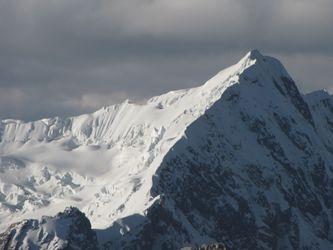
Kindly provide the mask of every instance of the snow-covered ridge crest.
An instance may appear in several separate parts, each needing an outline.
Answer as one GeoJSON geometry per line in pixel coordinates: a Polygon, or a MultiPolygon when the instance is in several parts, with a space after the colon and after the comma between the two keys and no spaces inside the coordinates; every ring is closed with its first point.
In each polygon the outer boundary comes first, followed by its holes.
{"type": "MultiPolygon", "coordinates": [[[[0,203],[0,231],[11,223],[23,218],[38,217],[42,214],[51,215],[70,205],[80,208],[91,221],[94,228],[107,228],[117,220],[133,214],[142,214],[154,201],[151,196],[152,179],[165,156],[178,141],[185,136],[184,132],[186,128],[200,117],[221,98],[222,94],[233,86],[244,83],[249,88],[258,84],[267,83],[266,89],[270,89],[275,93],[284,93],[287,104],[294,102],[303,114],[308,114],[306,109],[296,96],[289,97],[289,90],[294,94],[294,89],[286,89],[281,79],[290,85],[291,78],[278,60],[262,55],[257,51],[251,51],[236,64],[222,71],[201,86],[194,88],[174,91],[149,99],[145,105],[134,104],[129,101],[103,108],[93,113],[69,118],[53,118],[30,122],[4,120],[0,122],[0,203]]],[[[238,93],[234,93],[230,98],[237,98],[238,93]]]]}
{"type": "Polygon", "coordinates": [[[83,144],[111,144],[121,139],[132,129],[135,124],[143,124],[146,120],[155,122],[155,127],[166,126],[166,120],[170,121],[174,119],[186,110],[190,112],[195,116],[199,115],[218,99],[226,88],[237,82],[237,76],[241,74],[246,68],[250,67],[254,64],[262,65],[264,60],[268,60],[272,67],[289,77],[283,67],[277,60],[263,56],[256,49],[246,54],[247,55],[236,64],[222,71],[210,80],[200,87],[169,92],[160,96],[153,97],[147,101],[146,105],[139,105],[132,103],[127,100],[122,103],[103,108],[93,113],[63,119],[58,117],[39,120],[32,122],[25,122],[17,120],[4,120],[0,122],[0,138],[1,146],[10,143],[23,144],[33,140],[38,142],[58,140],[62,138],[70,138],[80,145],[83,144]]]}

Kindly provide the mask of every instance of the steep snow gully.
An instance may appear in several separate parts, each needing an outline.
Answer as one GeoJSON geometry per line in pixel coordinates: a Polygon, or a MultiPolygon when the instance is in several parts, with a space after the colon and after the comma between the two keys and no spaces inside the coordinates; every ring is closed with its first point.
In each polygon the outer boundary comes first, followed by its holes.
{"type": "Polygon", "coordinates": [[[173,91],[149,99],[145,105],[139,105],[126,101],[120,104],[102,108],[94,113],[62,119],[57,117],[30,122],[15,120],[0,120],[0,232],[0,248],[27,249],[179,249],[183,247],[221,242],[229,249],[333,249],[333,97],[323,90],[304,95],[299,92],[293,80],[278,60],[252,50],[236,64],[220,72],[201,86],[195,88],[173,91]]]}

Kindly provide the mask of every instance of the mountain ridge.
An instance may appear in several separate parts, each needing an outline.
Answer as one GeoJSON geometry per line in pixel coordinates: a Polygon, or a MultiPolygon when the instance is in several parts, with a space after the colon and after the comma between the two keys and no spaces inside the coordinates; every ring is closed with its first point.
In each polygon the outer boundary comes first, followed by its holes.
{"type": "Polygon", "coordinates": [[[222,71],[203,85],[195,88],[169,92],[160,96],[153,97],[144,105],[138,106],[127,102],[102,109],[91,114],[80,116],[70,124],[59,120],[51,124],[56,127],[45,131],[49,120],[42,120],[23,129],[15,126],[2,129],[0,144],[1,159],[0,168],[6,178],[0,189],[0,219],[10,221],[39,214],[50,214],[63,209],[69,204],[81,208],[96,229],[99,243],[105,247],[128,248],[138,246],[144,249],[173,249],[191,245],[224,242],[235,248],[253,249],[286,247],[290,248],[331,246],[331,209],[328,202],[332,196],[332,178],[333,108],[332,96],[320,92],[307,95],[300,94],[293,80],[279,61],[255,50],[250,52],[236,64],[222,71]],[[301,223],[309,232],[302,232],[300,228],[301,223]],[[9,176],[21,172],[15,180],[9,176]],[[284,233],[277,233],[287,226],[284,233]]]}
{"type": "MultiPolygon", "coordinates": [[[[101,151],[106,156],[99,159],[101,167],[93,169],[99,174],[108,172],[109,168],[105,165],[112,165],[121,163],[126,165],[137,164],[130,155],[134,154],[141,158],[140,170],[153,161],[162,149],[165,152],[169,150],[175,141],[182,136],[185,127],[203,113],[220,95],[229,86],[224,85],[237,83],[237,75],[231,76],[244,68],[243,62],[251,62],[248,53],[242,62],[220,72],[204,85],[195,88],[169,92],[161,96],[151,98],[146,105],[136,105],[126,102],[101,109],[91,114],[74,117],[69,120],[57,118],[44,119],[34,122],[14,124],[11,120],[7,125],[2,121],[0,126],[1,130],[1,139],[0,148],[3,170],[12,169],[14,174],[18,171],[28,169],[31,164],[31,169],[26,175],[39,171],[28,180],[23,180],[16,186],[17,180],[13,180],[9,184],[10,188],[4,186],[0,191],[7,197],[3,203],[5,207],[18,207],[21,211],[25,203],[24,198],[15,194],[20,190],[24,193],[32,193],[33,199],[41,200],[35,196],[45,195],[20,188],[23,181],[23,187],[36,183],[41,184],[53,182],[53,193],[76,193],[73,180],[77,177],[77,181],[86,185],[92,184],[88,176],[96,177],[90,170],[95,163],[96,155],[101,151]],[[81,166],[62,173],[56,173],[59,169],[63,170],[63,165],[70,166],[81,166]],[[78,156],[85,160],[83,164],[74,160],[73,158],[78,156]],[[129,152],[120,157],[114,156],[124,154],[123,148],[130,148],[129,152]],[[8,200],[11,195],[18,198],[8,200]],[[59,184],[61,182],[61,190],[57,191],[59,184]],[[53,151],[53,155],[48,155],[48,151],[53,151]],[[111,163],[109,158],[117,158],[111,163]],[[128,158],[130,162],[128,164],[124,163],[128,158]],[[164,142],[161,137],[168,137],[164,142]],[[45,175],[50,178],[39,178],[45,175]],[[167,129],[170,135],[165,134],[167,129]],[[60,181],[67,178],[69,181],[60,181]],[[148,120],[152,124],[146,124],[148,120]],[[194,98],[198,101],[193,103],[194,98]],[[59,161],[59,157],[64,159],[59,161]],[[82,176],[77,176],[76,172],[82,176]],[[234,76],[235,80],[230,79],[234,76]],[[20,160],[23,157],[25,161],[20,160]]],[[[46,196],[40,207],[44,203],[48,204],[49,200],[46,196]]],[[[103,192],[97,196],[105,196],[104,190],[103,192]]],[[[52,210],[50,214],[57,212],[52,210]]]]}

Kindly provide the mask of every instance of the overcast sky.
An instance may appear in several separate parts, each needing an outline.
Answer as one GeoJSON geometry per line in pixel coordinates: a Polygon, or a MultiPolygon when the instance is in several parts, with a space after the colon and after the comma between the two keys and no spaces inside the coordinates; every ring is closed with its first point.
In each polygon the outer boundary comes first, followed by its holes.
{"type": "Polygon", "coordinates": [[[27,120],[45,117],[74,115],[95,110],[103,106],[113,104],[128,98],[135,101],[141,101],[148,97],[170,90],[199,85],[223,68],[236,62],[249,50],[255,48],[266,54],[279,58],[284,64],[303,92],[324,88],[333,92],[333,0],[158,0],[0,0],[0,118],[16,118],[27,120]]]}

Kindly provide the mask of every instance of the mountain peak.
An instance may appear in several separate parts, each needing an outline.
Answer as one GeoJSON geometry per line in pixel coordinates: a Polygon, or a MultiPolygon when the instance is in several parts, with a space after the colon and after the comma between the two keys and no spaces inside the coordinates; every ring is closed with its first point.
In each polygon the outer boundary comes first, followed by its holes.
{"type": "Polygon", "coordinates": [[[247,68],[251,67],[252,65],[263,64],[267,61],[266,60],[267,57],[261,54],[258,50],[254,49],[255,50],[251,50],[248,52],[246,54],[236,65],[238,66],[237,69],[237,70],[242,72],[244,70],[247,68]]]}
{"type": "Polygon", "coordinates": [[[310,103],[313,104],[318,103],[324,100],[330,99],[332,98],[329,92],[325,89],[320,89],[322,90],[317,90],[309,93],[305,95],[306,100],[310,103]]]}
{"type": "Polygon", "coordinates": [[[280,77],[284,77],[289,79],[292,80],[292,78],[287,71],[281,62],[277,59],[273,57],[264,55],[259,51],[255,49],[250,51],[236,64],[237,66],[237,70],[241,72],[253,66],[258,70],[259,69],[264,70],[265,74],[269,73],[280,77]]]}
{"type": "Polygon", "coordinates": [[[257,50],[255,49],[253,50],[251,50],[248,52],[246,54],[239,62],[240,63],[243,65],[245,63],[247,65],[251,65],[255,63],[255,62],[262,61],[266,57],[257,50]]]}
{"type": "Polygon", "coordinates": [[[248,58],[253,60],[258,59],[262,59],[264,56],[258,51],[260,50],[254,49],[252,50],[251,50],[246,54],[245,58],[248,58]]]}

